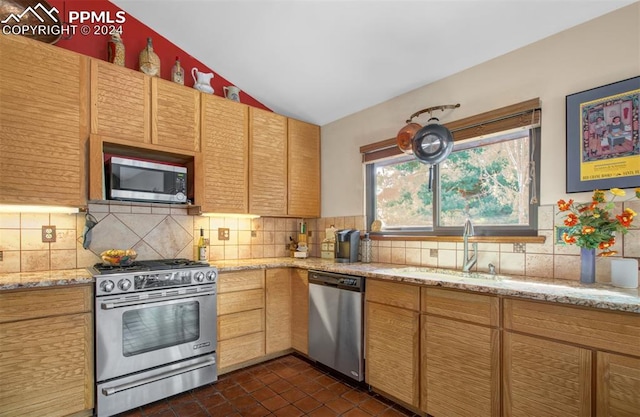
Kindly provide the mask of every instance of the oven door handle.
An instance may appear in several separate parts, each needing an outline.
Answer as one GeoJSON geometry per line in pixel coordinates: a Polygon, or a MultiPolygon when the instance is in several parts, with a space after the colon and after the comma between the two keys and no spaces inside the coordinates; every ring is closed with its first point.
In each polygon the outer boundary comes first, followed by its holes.
{"type": "Polygon", "coordinates": [[[101,309],[108,310],[123,307],[133,306],[147,304],[170,301],[188,298],[192,298],[205,296],[210,295],[214,295],[217,293],[214,291],[208,291],[204,292],[191,294],[186,294],[171,296],[155,298],[148,298],[136,300],[129,301],[115,302],[101,302],[101,309]]]}
{"type": "Polygon", "coordinates": [[[110,396],[123,391],[134,388],[178,375],[216,364],[215,359],[208,359],[206,361],[163,373],[116,386],[103,388],[102,391],[103,395],[110,396]]]}

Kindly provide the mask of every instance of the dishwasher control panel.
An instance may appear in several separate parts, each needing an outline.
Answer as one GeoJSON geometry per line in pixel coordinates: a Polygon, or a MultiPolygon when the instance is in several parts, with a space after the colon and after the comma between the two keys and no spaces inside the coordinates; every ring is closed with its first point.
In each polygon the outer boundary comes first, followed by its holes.
{"type": "Polygon", "coordinates": [[[335,273],[318,271],[309,271],[309,283],[314,284],[337,287],[353,291],[364,292],[364,277],[354,276],[335,273]]]}

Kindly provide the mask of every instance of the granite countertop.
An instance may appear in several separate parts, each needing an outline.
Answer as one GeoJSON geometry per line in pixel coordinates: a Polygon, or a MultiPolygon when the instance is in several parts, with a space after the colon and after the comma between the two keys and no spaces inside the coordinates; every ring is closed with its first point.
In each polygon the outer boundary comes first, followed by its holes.
{"type": "MultiPolygon", "coordinates": [[[[575,281],[547,279],[536,277],[493,275],[482,273],[465,273],[454,270],[380,263],[337,263],[333,260],[317,258],[266,258],[258,259],[210,262],[222,272],[291,267],[319,270],[415,284],[465,290],[483,293],[554,302],[603,309],[630,312],[640,314],[640,289],[620,289],[607,284],[593,284],[585,285],[575,281]]],[[[39,287],[84,284],[93,283],[93,278],[87,269],[71,269],[67,270],[0,274],[0,291],[39,287]]]]}

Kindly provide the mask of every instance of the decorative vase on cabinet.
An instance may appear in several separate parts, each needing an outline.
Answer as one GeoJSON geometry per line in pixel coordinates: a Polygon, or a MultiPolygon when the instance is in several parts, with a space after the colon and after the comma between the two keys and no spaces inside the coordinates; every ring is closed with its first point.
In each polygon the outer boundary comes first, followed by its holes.
{"type": "Polygon", "coordinates": [[[121,35],[116,31],[111,32],[111,38],[108,42],[107,48],[108,50],[108,62],[110,62],[120,66],[125,66],[125,47],[121,38],[121,35]]]}
{"type": "Polygon", "coordinates": [[[582,247],[580,249],[580,282],[587,284],[595,283],[595,259],[596,261],[595,249],[582,247]]]}
{"type": "Polygon", "coordinates": [[[139,65],[140,71],[150,76],[160,77],[160,60],[158,56],[154,51],[151,36],[147,40],[147,46],[140,52],[139,57],[139,65]]]}

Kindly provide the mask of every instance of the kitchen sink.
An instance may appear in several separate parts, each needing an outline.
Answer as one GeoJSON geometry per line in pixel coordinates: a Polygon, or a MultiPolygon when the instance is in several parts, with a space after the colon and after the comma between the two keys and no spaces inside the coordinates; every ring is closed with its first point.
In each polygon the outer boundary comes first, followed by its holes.
{"type": "Polygon", "coordinates": [[[375,273],[420,279],[454,281],[468,281],[483,280],[494,281],[501,280],[499,276],[494,274],[474,272],[465,272],[454,270],[447,270],[425,267],[401,267],[397,268],[392,268],[378,269],[371,272],[375,273]]]}

